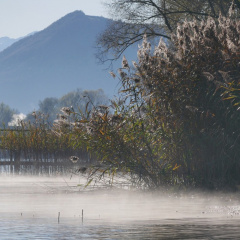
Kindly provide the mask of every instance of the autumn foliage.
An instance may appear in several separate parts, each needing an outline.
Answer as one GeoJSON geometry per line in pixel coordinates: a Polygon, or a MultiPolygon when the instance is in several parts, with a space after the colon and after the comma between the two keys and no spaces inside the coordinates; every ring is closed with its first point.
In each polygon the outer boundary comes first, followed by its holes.
{"type": "Polygon", "coordinates": [[[151,187],[157,187],[163,185],[192,185],[214,187],[232,186],[240,183],[240,165],[239,161],[240,151],[240,97],[240,83],[239,78],[240,64],[240,20],[235,16],[237,13],[232,4],[227,17],[221,16],[217,19],[209,18],[200,22],[194,20],[179,23],[176,33],[172,35],[172,42],[167,44],[161,39],[158,45],[153,49],[145,36],[138,52],[138,62],[133,62],[132,68],[124,56],[122,66],[118,71],[118,77],[121,82],[120,99],[113,101],[109,108],[95,108],[89,115],[89,119],[83,119],[79,120],[82,125],[75,135],[82,139],[82,133],[90,151],[94,152],[103,163],[113,169],[129,172],[133,177],[137,181],[151,187]]]}

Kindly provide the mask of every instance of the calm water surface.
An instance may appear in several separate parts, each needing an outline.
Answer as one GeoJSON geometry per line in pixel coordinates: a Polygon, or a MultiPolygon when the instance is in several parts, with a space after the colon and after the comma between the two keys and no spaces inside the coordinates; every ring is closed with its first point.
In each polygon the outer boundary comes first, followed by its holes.
{"type": "Polygon", "coordinates": [[[57,224],[53,219],[20,219],[16,217],[11,219],[5,219],[1,220],[0,232],[2,240],[29,239],[91,239],[239,239],[240,235],[239,231],[240,221],[219,221],[212,222],[207,219],[180,219],[176,220],[152,221],[147,222],[138,221],[123,223],[118,223],[99,221],[87,221],[83,224],[73,220],[65,219],[61,223],[57,224]]]}
{"type": "Polygon", "coordinates": [[[89,192],[83,191],[76,187],[82,181],[79,179],[74,179],[60,178],[56,179],[44,178],[0,178],[0,240],[33,239],[135,239],[240,239],[240,202],[237,194],[231,195],[226,195],[220,194],[217,196],[194,194],[180,195],[182,194],[140,193],[125,191],[117,192],[112,190],[106,191],[97,191],[89,192]],[[60,217],[58,223],[58,214],[60,211],[60,217]],[[82,208],[84,211],[82,220],[82,208]]]}

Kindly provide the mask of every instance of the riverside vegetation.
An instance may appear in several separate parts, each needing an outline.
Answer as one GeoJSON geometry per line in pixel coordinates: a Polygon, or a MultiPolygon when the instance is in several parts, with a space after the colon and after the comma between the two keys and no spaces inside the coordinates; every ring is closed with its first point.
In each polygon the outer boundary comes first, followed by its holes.
{"type": "MultiPolygon", "coordinates": [[[[237,17],[237,12],[232,4],[227,17],[220,14],[219,19],[208,18],[199,22],[195,20],[179,23],[175,33],[171,37],[171,41],[166,44],[162,39],[156,47],[152,48],[145,35],[138,52],[138,62],[134,62],[131,67],[126,58],[123,58],[122,67],[118,70],[118,74],[110,73],[120,80],[121,87],[118,99],[112,100],[110,105],[102,105],[96,106],[89,100],[85,111],[76,111],[72,108],[63,108],[63,113],[51,128],[51,133],[46,131],[40,126],[29,132],[28,138],[32,140],[29,145],[26,136],[22,133],[21,137],[10,132],[1,135],[1,146],[10,150],[11,144],[20,140],[17,145],[23,144],[27,146],[40,146],[48,152],[50,148],[56,151],[66,148],[77,149],[82,149],[92,156],[97,162],[94,168],[94,173],[101,177],[108,173],[113,176],[118,172],[127,173],[137,185],[152,188],[157,188],[161,186],[191,186],[213,188],[233,187],[240,184],[240,80],[240,21],[237,17]],[[36,143],[40,137],[42,144],[36,143]]],[[[89,182],[95,177],[92,173],[89,182]]]]}
{"type": "Polygon", "coordinates": [[[82,149],[76,149],[70,146],[71,139],[69,134],[56,137],[56,135],[52,130],[51,124],[48,121],[48,116],[43,114],[34,112],[33,115],[34,121],[28,122],[20,121],[18,126],[2,129],[0,133],[0,140],[1,156],[3,159],[9,159],[3,164],[5,165],[14,166],[14,173],[34,173],[38,174],[40,173],[44,174],[50,172],[54,173],[55,171],[60,172],[64,171],[63,167],[67,168],[72,166],[68,156],[77,155],[81,158],[83,162],[90,161],[87,152],[82,149]]]}
{"type": "MultiPolygon", "coordinates": [[[[91,160],[86,150],[82,149],[76,149],[70,145],[70,135],[64,135],[56,137],[56,133],[52,131],[52,125],[57,114],[64,105],[71,105],[79,109],[84,109],[88,100],[85,96],[89,96],[94,104],[103,104],[107,102],[107,98],[101,89],[95,91],[89,90],[83,91],[79,89],[69,93],[58,99],[56,98],[47,98],[43,101],[39,103],[39,110],[30,114],[22,121],[12,118],[13,114],[10,114],[9,108],[2,104],[3,108],[1,114],[8,120],[1,126],[0,137],[1,148],[0,155],[2,159],[1,165],[6,166],[7,170],[11,165],[12,172],[30,173],[32,172],[37,173],[60,172],[69,170],[68,168],[72,166],[69,156],[76,155],[84,162],[90,162],[91,160]],[[7,122],[9,127],[11,128],[5,127],[7,122]]],[[[59,114],[59,120],[63,117],[59,114]]]]}

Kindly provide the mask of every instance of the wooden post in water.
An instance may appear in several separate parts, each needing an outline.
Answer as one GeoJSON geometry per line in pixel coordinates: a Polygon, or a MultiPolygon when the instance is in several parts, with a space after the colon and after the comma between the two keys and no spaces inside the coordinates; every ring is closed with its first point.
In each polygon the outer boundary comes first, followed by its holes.
{"type": "Polygon", "coordinates": [[[14,174],[19,174],[20,172],[20,162],[21,152],[20,150],[16,150],[15,152],[14,150],[14,174]]]}
{"type": "Polygon", "coordinates": [[[13,154],[11,150],[10,152],[10,174],[13,174],[14,172],[14,171],[13,168],[14,170],[13,163],[13,154]]]}
{"type": "Polygon", "coordinates": [[[58,212],[58,223],[60,223],[60,212],[58,212]]]}
{"type": "Polygon", "coordinates": [[[82,223],[83,221],[83,208],[82,210],[82,223]]]}

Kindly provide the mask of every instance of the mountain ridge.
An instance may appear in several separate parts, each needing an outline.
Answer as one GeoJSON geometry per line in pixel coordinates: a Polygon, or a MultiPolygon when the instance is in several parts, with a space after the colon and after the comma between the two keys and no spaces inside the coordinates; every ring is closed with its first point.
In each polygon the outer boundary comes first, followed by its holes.
{"type": "MultiPolygon", "coordinates": [[[[18,41],[0,53],[0,102],[3,102],[16,109],[24,113],[37,109],[39,101],[47,97],[59,97],[78,88],[85,90],[90,90],[103,89],[106,94],[110,97],[117,93],[117,81],[113,79],[106,70],[106,66],[99,65],[95,57],[95,51],[94,46],[97,35],[103,31],[112,20],[101,17],[90,16],[86,15],[81,11],[75,11],[66,15],[53,23],[43,30],[18,41]]],[[[134,50],[130,55],[136,55],[134,50]]]]}
{"type": "Polygon", "coordinates": [[[32,35],[36,33],[36,31],[35,31],[33,32],[32,32],[28,34],[25,36],[24,36],[17,38],[11,38],[6,36],[2,37],[0,37],[0,52],[4,51],[6,49],[11,46],[18,41],[22,39],[32,35]]]}

